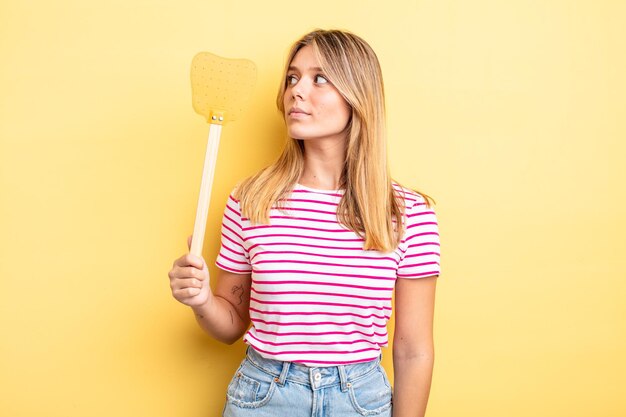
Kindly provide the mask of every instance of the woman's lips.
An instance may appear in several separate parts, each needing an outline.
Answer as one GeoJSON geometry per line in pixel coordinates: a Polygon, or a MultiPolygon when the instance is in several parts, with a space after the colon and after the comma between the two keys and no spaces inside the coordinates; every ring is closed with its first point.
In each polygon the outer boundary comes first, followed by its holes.
{"type": "Polygon", "coordinates": [[[310,115],[309,114],[303,110],[299,108],[292,108],[291,110],[290,108],[288,115],[293,118],[302,118],[310,115]]]}

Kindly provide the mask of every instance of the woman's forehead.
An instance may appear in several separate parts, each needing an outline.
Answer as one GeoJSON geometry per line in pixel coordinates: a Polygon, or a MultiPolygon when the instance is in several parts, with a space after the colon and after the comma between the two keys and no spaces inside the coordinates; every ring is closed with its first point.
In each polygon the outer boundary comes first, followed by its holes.
{"type": "Polygon", "coordinates": [[[320,64],[316,54],[312,46],[306,45],[298,50],[298,52],[294,56],[291,61],[289,67],[291,69],[307,70],[312,69],[320,69],[320,64]]]}

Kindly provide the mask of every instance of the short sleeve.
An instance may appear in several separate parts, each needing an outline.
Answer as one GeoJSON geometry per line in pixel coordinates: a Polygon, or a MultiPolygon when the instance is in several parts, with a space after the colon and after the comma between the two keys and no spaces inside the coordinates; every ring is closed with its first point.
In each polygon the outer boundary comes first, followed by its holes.
{"type": "Polygon", "coordinates": [[[231,194],[228,199],[223,215],[221,233],[221,245],[219,253],[216,260],[216,266],[226,271],[239,274],[245,274],[250,273],[252,269],[250,264],[248,252],[244,244],[241,210],[239,202],[231,194]]]}
{"type": "Polygon", "coordinates": [[[435,213],[432,207],[427,207],[425,199],[421,196],[417,195],[417,200],[410,202],[411,206],[407,209],[406,226],[403,239],[401,243],[400,248],[404,250],[397,272],[397,277],[413,279],[426,277],[440,274],[440,243],[437,218],[435,213]]]}

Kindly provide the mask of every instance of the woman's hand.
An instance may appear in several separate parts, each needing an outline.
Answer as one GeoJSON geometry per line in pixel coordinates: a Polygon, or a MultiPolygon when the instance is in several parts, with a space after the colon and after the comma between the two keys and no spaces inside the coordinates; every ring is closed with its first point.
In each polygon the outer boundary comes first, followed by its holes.
{"type": "MultiPolygon", "coordinates": [[[[203,258],[188,254],[186,254],[175,260],[172,268],[168,274],[173,297],[181,303],[191,307],[197,307],[206,304],[212,297],[211,290],[209,284],[209,274],[207,265],[203,258]]],[[[192,236],[188,236],[188,247],[190,247],[192,236]]]]}

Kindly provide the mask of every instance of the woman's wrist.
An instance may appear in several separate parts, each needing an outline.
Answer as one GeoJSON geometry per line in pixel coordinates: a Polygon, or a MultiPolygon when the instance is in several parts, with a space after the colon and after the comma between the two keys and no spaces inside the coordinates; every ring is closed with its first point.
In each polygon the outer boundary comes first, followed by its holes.
{"type": "Polygon", "coordinates": [[[206,301],[202,304],[194,306],[190,306],[197,318],[203,319],[210,315],[210,311],[213,306],[214,302],[214,294],[210,290],[206,301]]]}

